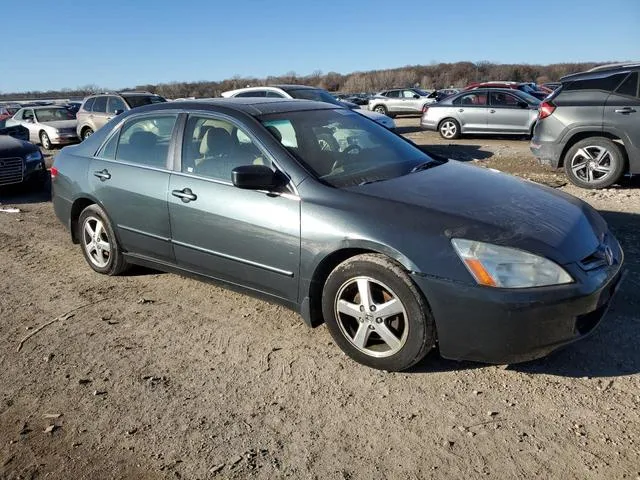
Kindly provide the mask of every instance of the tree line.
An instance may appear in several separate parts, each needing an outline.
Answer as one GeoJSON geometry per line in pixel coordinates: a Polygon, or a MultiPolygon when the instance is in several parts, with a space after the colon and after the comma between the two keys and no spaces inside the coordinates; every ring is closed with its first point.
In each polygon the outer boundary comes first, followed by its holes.
{"type": "MultiPolygon", "coordinates": [[[[169,99],[191,97],[218,97],[223,91],[250,86],[261,86],[273,84],[301,84],[320,87],[333,92],[355,93],[360,92],[374,92],[393,87],[422,87],[428,89],[453,88],[461,88],[474,81],[502,80],[543,83],[558,80],[565,75],[589,69],[602,63],[589,62],[583,63],[565,63],[546,65],[502,64],[484,61],[480,62],[464,62],[406,66],[398,68],[341,74],[336,72],[323,73],[319,70],[307,75],[298,75],[294,72],[289,72],[284,75],[263,78],[235,76],[229,79],[217,81],[177,82],[138,85],[120,90],[143,90],[153,92],[169,99]]],[[[109,90],[95,85],[87,85],[73,89],[0,93],[0,99],[5,100],[14,98],[29,99],[82,97],[109,90]]]]}

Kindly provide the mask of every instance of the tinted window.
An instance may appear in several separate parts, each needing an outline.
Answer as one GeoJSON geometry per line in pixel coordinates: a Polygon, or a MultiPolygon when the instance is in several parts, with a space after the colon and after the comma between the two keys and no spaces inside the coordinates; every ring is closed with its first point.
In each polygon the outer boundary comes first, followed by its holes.
{"type": "Polygon", "coordinates": [[[417,166],[434,161],[430,157],[412,144],[378,124],[350,110],[339,109],[281,113],[261,116],[260,121],[276,138],[280,135],[284,146],[316,175],[321,180],[335,187],[347,187],[369,182],[389,179],[408,174],[417,166]],[[295,140],[297,147],[290,146],[295,140]]]}
{"type": "Polygon", "coordinates": [[[107,96],[101,96],[99,97],[95,97],[95,98],[92,109],[93,112],[104,113],[106,113],[107,96]]]}
{"type": "Polygon", "coordinates": [[[564,91],[583,90],[602,90],[612,92],[620,83],[626,74],[614,74],[606,77],[586,80],[579,80],[569,83],[564,89],[564,91]]]}
{"type": "Polygon", "coordinates": [[[169,145],[176,119],[176,115],[163,115],[161,116],[136,118],[126,122],[121,131],[117,148],[116,159],[165,169],[169,145]]]}
{"type": "Polygon", "coordinates": [[[35,111],[36,117],[39,122],[50,122],[62,120],[71,120],[75,119],[75,115],[71,112],[65,108],[61,107],[59,108],[49,108],[39,109],[35,111]]]}
{"type": "Polygon", "coordinates": [[[115,113],[117,110],[124,111],[126,110],[126,106],[124,102],[121,98],[113,96],[108,98],[107,111],[109,113],[115,113]]]}
{"type": "Polygon", "coordinates": [[[248,134],[230,122],[209,117],[190,116],[187,122],[183,141],[182,156],[182,171],[202,176],[230,182],[232,170],[238,166],[247,165],[271,165],[270,161],[253,142],[248,134]]]}
{"type": "Polygon", "coordinates": [[[388,91],[386,94],[387,97],[392,98],[399,98],[400,96],[400,91],[396,90],[394,91],[388,91]]]}
{"type": "Polygon", "coordinates": [[[271,91],[267,91],[266,93],[266,97],[271,98],[285,98],[283,95],[277,92],[271,91]]]}
{"type": "Polygon", "coordinates": [[[487,106],[487,97],[486,93],[481,93],[473,92],[461,96],[457,98],[452,103],[456,105],[479,106],[487,106]]]}
{"type": "Polygon", "coordinates": [[[164,98],[157,95],[122,95],[122,96],[131,108],[134,108],[146,105],[152,104],[163,103],[167,101],[164,98]]]}
{"type": "Polygon", "coordinates": [[[632,72],[627,78],[618,88],[615,92],[622,95],[633,96],[637,97],[640,96],[638,93],[638,72],[632,72]]]}
{"type": "Polygon", "coordinates": [[[235,96],[243,98],[247,97],[251,98],[260,97],[265,97],[265,91],[263,90],[257,90],[253,91],[241,92],[235,96]]]}
{"type": "Polygon", "coordinates": [[[294,98],[299,99],[311,100],[316,101],[333,104],[333,105],[344,106],[341,103],[326,91],[321,89],[298,89],[294,88],[292,89],[288,89],[286,90],[289,95],[294,98]]]}
{"type": "Polygon", "coordinates": [[[116,158],[116,152],[118,143],[119,135],[119,130],[109,140],[103,147],[97,156],[104,158],[112,160],[116,158]]]}
{"type": "Polygon", "coordinates": [[[513,107],[518,107],[519,102],[521,102],[524,100],[519,99],[513,95],[501,92],[490,92],[490,101],[492,106],[513,107]]]}
{"type": "Polygon", "coordinates": [[[91,111],[95,98],[93,97],[91,98],[89,98],[84,104],[83,109],[86,111],[91,111]]]}

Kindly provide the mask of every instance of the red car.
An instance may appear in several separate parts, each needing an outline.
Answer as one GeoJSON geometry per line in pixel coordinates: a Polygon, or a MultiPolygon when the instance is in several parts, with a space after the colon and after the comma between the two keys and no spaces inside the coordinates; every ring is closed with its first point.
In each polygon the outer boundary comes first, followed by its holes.
{"type": "Polygon", "coordinates": [[[522,91],[539,99],[542,100],[552,93],[552,90],[542,86],[533,86],[536,84],[528,83],[511,82],[503,81],[492,81],[490,82],[475,82],[468,85],[464,90],[471,90],[479,88],[499,88],[516,89],[522,91]]]}

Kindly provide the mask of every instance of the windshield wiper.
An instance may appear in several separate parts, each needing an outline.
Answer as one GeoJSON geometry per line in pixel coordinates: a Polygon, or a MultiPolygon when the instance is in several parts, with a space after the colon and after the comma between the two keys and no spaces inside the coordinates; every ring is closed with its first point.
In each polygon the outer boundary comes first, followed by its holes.
{"type": "Polygon", "coordinates": [[[411,169],[409,173],[413,173],[425,170],[433,167],[439,165],[439,163],[435,161],[431,160],[429,160],[429,161],[421,163],[415,166],[411,169]]]}

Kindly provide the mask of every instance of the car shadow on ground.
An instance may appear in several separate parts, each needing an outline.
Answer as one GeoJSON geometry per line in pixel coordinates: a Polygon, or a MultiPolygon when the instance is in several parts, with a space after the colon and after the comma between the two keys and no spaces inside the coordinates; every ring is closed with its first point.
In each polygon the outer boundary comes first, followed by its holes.
{"type": "MultiPolygon", "coordinates": [[[[508,365],[505,369],[532,374],[541,374],[571,377],[611,377],[636,374],[640,372],[640,287],[640,214],[605,211],[601,211],[611,229],[622,245],[625,252],[625,266],[626,276],[608,312],[597,329],[589,336],[565,347],[542,359],[518,364],[508,365]]],[[[425,373],[482,368],[488,366],[482,363],[452,361],[440,358],[435,350],[423,361],[407,372],[412,373],[425,373]]]]}
{"type": "Polygon", "coordinates": [[[429,155],[438,158],[452,159],[465,162],[476,160],[485,160],[492,157],[493,153],[489,151],[481,150],[482,146],[478,145],[454,144],[445,145],[433,144],[429,144],[425,145],[417,145],[420,149],[429,155]]]}
{"type": "Polygon", "coordinates": [[[422,131],[421,126],[417,125],[415,126],[402,126],[396,127],[394,131],[398,134],[403,135],[410,133],[415,133],[420,132],[422,131]]]}

